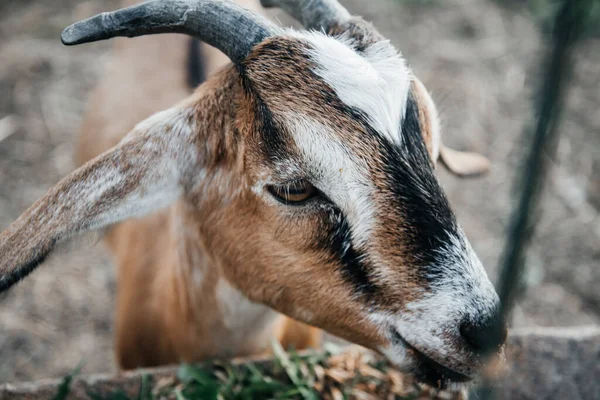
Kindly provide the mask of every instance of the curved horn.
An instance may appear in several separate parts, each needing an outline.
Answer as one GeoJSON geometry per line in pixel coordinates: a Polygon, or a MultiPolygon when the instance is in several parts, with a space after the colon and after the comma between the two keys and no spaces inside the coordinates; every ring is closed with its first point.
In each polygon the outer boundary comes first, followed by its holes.
{"type": "Polygon", "coordinates": [[[228,0],[155,0],[112,12],[100,14],[91,18],[75,23],[64,30],[61,37],[64,45],[74,45],[102,40],[120,36],[133,37],[150,34],[167,33],[184,33],[195,37],[219,49],[235,63],[239,63],[247,56],[254,45],[279,32],[279,28],[268,21],[228,0]]]}
{"type": "Polygon", "coordinates": [[[340,25],[348,21],[351,17],[350,13],[336,0],[261,0],[261,4],[266,8],[275,7],[279,7],[289,14],[303,25],[306,29],[323,30],[327,31],[335,25],[340,25]]]}

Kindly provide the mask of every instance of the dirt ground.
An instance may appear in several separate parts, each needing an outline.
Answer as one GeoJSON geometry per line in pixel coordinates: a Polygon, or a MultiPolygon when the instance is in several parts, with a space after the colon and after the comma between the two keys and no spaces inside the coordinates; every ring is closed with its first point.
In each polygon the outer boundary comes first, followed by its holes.
{"type": "MultiPolygon", "coordinates": [[[[502,10],[491,2],[480,0],[459,0],[419,3],[405,0],[345,0],[350,11],[372,21],[401,50],[425,85],[430,89],[442,113],[445,141],[457,148],[477,151],[487,155],[493,162],[492,173],[479,179],[460,180],[441,170],[440,177],[463,226],[489,272],[494,279],[514,198],[512,183],[522,155],[521,129],[529,117],[532,87],[539,75],[537,63],[542,41],[536,28],[526,15],[502,10]]],[[[71,153],[88,95],[106,62],[110,43],[100,43],[74,48],[63,48],[58,37],[62,28],[80,18],[115,7],[118,1],[40,0],[0,2],[0,224],[0,229],[6,228],[15,218],[72,168],[71,153]]],[[[527,294],[518,304],[512,325],[576,326],[600,322],[600,112],[600,39],[589,40],[577,52],[578,63],[562,126],[562,138],[543,200],[543,214],[528,257],[527,294]]],[[[115,287],[114,271],[102,244],[87,241],[60,252],[14,289],[0,297],[0,382],[62,376],[84,360],[84,373],[114,370],[112,350],[112,321],[115,287]]]]}

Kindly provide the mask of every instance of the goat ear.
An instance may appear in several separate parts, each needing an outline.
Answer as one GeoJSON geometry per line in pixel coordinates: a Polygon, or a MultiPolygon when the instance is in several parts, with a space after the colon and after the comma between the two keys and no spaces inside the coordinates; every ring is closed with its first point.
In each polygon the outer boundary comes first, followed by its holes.
{"type": "Polygon", "coordinates": [[[441,143],[439,150],[439,158],[441,162],[448,170],[454,174],[462,177],[477,176],[488,172],[490,168],[490,161],[484,156],[477,153],[460,151],[455,150],[447,147],[441,143]]]}
{"type": "Polygon", "coordinates": [[[419,118],[424,131],[424,139],[434,165],[440,160],[443,165],[451,172],[459,176],[464,177],[480,175],[489,171],[490,167],[490,163],[487,158],[477,153],[457,151],[445,146],[442,141],[440,124],[436,108],[431,97],[419,79],[414,76],[413,83],[413,95],[419,106],[419,118]]]}
{"type": "Polygon", "coordinates": [[[130,217],[138,217],[164,207],[178,199],[182,193],[185,179],[197,158],[191,137],[193,129],[188,125],[189,118],[182,109],[172,109],[155,115],[136,127],[119,145],[89,162],[62,180],[23,214],[0,235],[0,292],[7,289],[36,268],[52,252],[56,245],[77,234],[104,227],[130,217]]]}

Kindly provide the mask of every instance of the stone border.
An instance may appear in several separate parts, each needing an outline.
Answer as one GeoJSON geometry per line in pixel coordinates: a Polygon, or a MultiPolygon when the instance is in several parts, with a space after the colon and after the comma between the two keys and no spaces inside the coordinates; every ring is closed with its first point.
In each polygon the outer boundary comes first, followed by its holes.
{"type": "MultiPolygon", "coordinates": [[[[572,328],[538,328],[516,329],[511,332],[506,350],[507,362],[507,373],[495,385],[499,397],[505,399],[557,399],[580,400],[600,399],[600,326],[584,326],[572,328]]],[[[116,375],[104,374],[76,377],[72,383],[69,399],[88,399],[87,393],[91,389],[98,393],[106,393],[119,389],[127,393],[138,393],[143,375],[151,376],[154,382],[176,375],[178,367],[173,366],[125,372],[116,375]]],[[[0,385],[0,400],[27,400],[52,399],[62,380],[43,380],[34,382],[0,385]]],[[[250,361],[260,364],[268,364],[272,358],[264,357],[234,359],[232,364],[240,364],[250,361]]]]}
{"type": "Polygon", "coordinates": [[[506,352],[508,372],[495,386],[500,399],[533,399],[538,400],[549,399],[585,400],[600,399],[600,326],[582,326],[570,328],[532,328],[516,330],[511,333],[506,352]]]}

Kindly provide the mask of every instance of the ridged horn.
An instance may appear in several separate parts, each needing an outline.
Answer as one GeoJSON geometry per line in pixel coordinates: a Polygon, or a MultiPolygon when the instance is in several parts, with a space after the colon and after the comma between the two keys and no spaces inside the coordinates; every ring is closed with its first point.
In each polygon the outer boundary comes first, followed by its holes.
{"type": "Polygon", "coordinates": [[[261,4],[266,8],[276,7],[280,8],[302,24],[306,29],[319,30],[323,29],[327,31],[334,25],[340,25],[352,18],[350,14],[337,0],[261,0],[261,4]]]}
{"type": "Polygon", "coordinates": [[[62,34],[62,42],[66,45],[74,45],[109,39],[115,37],[133,37],[152,34],[167,33],[181,33],[193,36],[219,49],[235,63],[241,62],[255,45],[267,38],[280,32],[279,28],[266,19],[243,8],[229,0],[156,0],[111,12],[103,13],[67,27],[62,34]]]}

